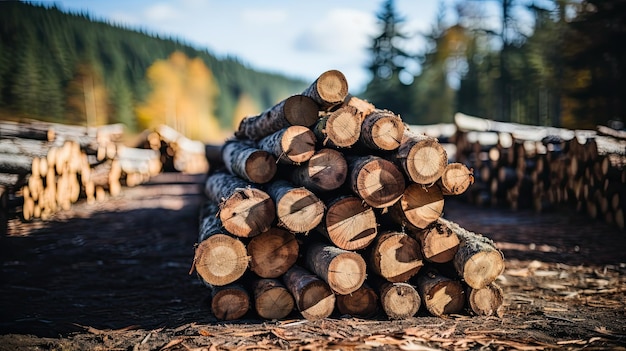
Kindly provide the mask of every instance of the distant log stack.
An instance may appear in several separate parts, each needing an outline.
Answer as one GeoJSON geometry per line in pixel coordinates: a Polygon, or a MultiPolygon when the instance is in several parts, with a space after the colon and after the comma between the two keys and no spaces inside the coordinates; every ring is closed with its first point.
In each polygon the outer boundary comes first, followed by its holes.
{"type": "MultiPolygon", "coordinates": [[[[472,170],[460,163],[448,163],[448,153],[437,138],[410,130],[398,115],[349,94],[345,77],[338,70],[325,72],[301,94],[285,99],[257,116],[244,118],[235,134],[221,147],[206,147],[222,167],[212,169],[205,181],[206,200],[218,209],[210,216],[201,216],[201,231],[222,238],[225,242],[211,243],[211,237],[197,243],[195,266],[203,281],[207,282],[207,269],[238,268],[237,274],[218,284],[234,284],[245,287],[256,304],[256,312],[262,318],[285,318],[293,309],[306,319],[315,320],[331,316],[334,312],[368,318],[383,313],[389,320],[413,317],[423,304],[431,314],[438,316],[461,312],[464,308],[474,314],[488,315],[498,303],[497,297],[487,298],[486,290],[474,293],[472,301],[465,299],[465,291],[484,289],[493,285],[503,266],[503,255],[481,235],[468,232],[442,218],[445,196],[456,196],[466,193],[474,181],[472,170]],[[215,260],[201,259],[211,250],[235,256],[215,260]],[[232,250],[223,249],[227,240],[234,241],[232,250]],[[434,276],[434,267],[444,268],[434,276]],[[246,247],[247,257],[242,252],[242,244],[246,247]]],[[[217,306],[216,317],[221,319],[223,307],[217,306]]]]}

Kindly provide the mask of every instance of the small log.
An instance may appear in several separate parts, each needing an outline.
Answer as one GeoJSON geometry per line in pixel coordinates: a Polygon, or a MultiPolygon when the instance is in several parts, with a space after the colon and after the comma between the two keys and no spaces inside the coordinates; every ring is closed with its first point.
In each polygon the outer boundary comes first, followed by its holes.
{"type": "Polygon", "coordinates": [[[7,189],[15,188],[19,188],[25,180],[27,180],[28,177],[13,173],[4,173],[0,172],[0,186],[2,186],[6,188],[7,189]]]}
{"type": "Polygon", "coordinates": [[[376,237],[378,227],[373,209],[356,196],[348,195],[350,196],[340,196],[327,201],[327,209],[326,214],[318,230],[339,248],[352,251],[362,249],[368,246],[376,237]]]}
{"type": "Polygon", "coordinates": [[[468,306],[473,313],[480,316],[487,316],[500,315],[501,310],[504,300],[504,295],[502,289],[494,282],[481,289],[474,289],[470,287],[466,288],[467,304],[468,306]]]}
{"type": "Polygon", "coordinates": [[[459,195],[465,192],[474,182],[473,170],[468,169],[468,167],[461,163],[456,162],[447,164],[441,177],[437,184],[439,185],[444,195],[459,195]]]}
{"type": "Polygon", "coordinates": [[[275,156],[279,163],[290,165],[298,165],[309,160],[315,152],[316,139],[314,133],[308,128],[301,126],[291,126],[282,129],[261,139],[258,143],[259,148],[266,151],[275,156]]]}
{"type": "Polygon", "coordinates": [[[404,132],[401,144],[395,152],[395,158],[411,181],[420,184],[429,185],[433,184],[440,178],[444,171],[448,162],[446,151],[436,138],[429,137],[425,135],[421,135],[407,131],[404,132]]]}
{"type": "Polygon", "coordinates": [[[361,125],[360,142],[371,150],[383,150],[390,151],[398,149],[402,141],[405,129],[404,123],[399,116],[389,111],[377,109],[365,117],[361,125]]]}
{"type": "Polygon", "coordinates": [[[370,155],[368,156],[355,156],[347,158],[350,175],[349,180],[351,190],[369,205],[375,208],[386,208],[392,205],[399,200],[405,189],[405,181],[402,172],[391,162],[377,156],[370,155]]]}
{"type": "Polygon", "coordinates": [[[430,262],[437,263],[446,263],[452,261],[459,247],[460,241],[456,234],[442,222],[438,219],[437,221],[425,229],[414,232],[415,237],[420,242],[420,246],[423,258],[430,262]]]}
{"type": "Polygon", "coordinates": [[[225,229],[229,232],[237,236],[244,237],[252,237],[270,228],[271,225],[275,218],[275,204],[269,195],[265,192],[257,188],[254,188],[252,184],[236,176],[223,171],[217,171],[208,176],[205,182],[204,192],[207,197],[214,202],[219,204],[220,209],[219,213],[219,217],[225,229]]]}
{"type": "Polygon", "coordinates": [[[32,169],[33,156],[14,154],[10,154],[0,153],[0,173],[7,173],[25,175],[30,173],[32,169]]]}
{"type": "Polygon", "coordinates": [[[306,258],[307,268],[313,272],[327,283],[333,291],[339,294],[349,294],[355,291],[364,283],[366,276],[366,264],[362,256],[355,252],[341,249],[337,247],[319,242],[313,242],[307,247],[306,258]]]}
{"type": "Polygon", "coordinates": [[[212,287],[226,285],[234,282],[240,278],[247,270],[249,261],[247,254],[245,245],[239,239],[228,234],[223,231],[221,222],[217,216],[218,206],[211,201],[207,201],[202,208],[200,218],[198,245],[196,247],[193,265],[198,275],[205,284],[212,287]]]}
{"type": "Polygon", "coordinates": [[[337,70],[330,70],[321,74],[308,88],[303,91],[302,95],[310,97],[318,105],[320,110],[325,111],[343,102],[348,95],[348,85],[347,80],[343,73],[337,70]]]}
{"type": "Polygon", "coordinates": [[[389,231],[381,234],[374,240],[369,257],[370,267],[372,271],[384,278],[390,282],[405,282],[419,272],[423,265],[422,256],[418,242],[407,234],[393,231],[389,231]]]}
{"type": "Polygon", "coordinates": [[[465,295],[461,282],[449,278],[442,275],[434,269],[428,269],[419,274],[417,278],[417,287],[426,308],[433,316],[440,316],[458,313],[462,311],[465,305],[465,295]]]}
{"type": "Polygon", "coordinates": [[[213,313],[218,320],[236,320],[241,318],[249,311],[251,304],[249,293],[247,291],[244,287],[238,284],[230,284],[226,286],[217,286],[212,288],[211,301],[211,309],[213,313]]]}
{"type": "Polygon", "coordinates": [[[276,215],[279,226],[283,227],[294,233],[304,233],[308,232],[317,226],[321,222],[324,215],[324,203],[313,193],[304,187],[295,187],[289,182],[285,180],[277,180],[267,185],[266,190],[276,205],[276,215]]]}
{"type": "Polygon", "coordinates": [[[414,286],[408,283],[400,282],[394,283],[382,280],[377,282],[379,289],[379,296],[381,305],[388,318],[394,320],[406,319],[414,316],[420,309],[422,302],[421,298],[414,286]]]}
{"type": "Polygon", "coordinates": [[[269,182],[273,178],[277,171],[276,158],[268,152],[257,148],[247,142],[234,139],[226,142],[221,149],[222,160],[226,168],[231,174],[236,175],[244,179],[253,183],[262,184],[269,182]]]}
{"type": "Polygon", "coordinates": [[[358,111],[360,115],[362,120],[371,113],[376,110],[376,107],[371,103],[365,100],[352,95],[353,94],[348,94],[344,100],[343,105],[346,106],[350,106],[355,107],[358,111]]]}
{"type": "Polygon", "coordinates": [[[45,141],[50,141],[54,140],[54,132],[53,134],[50,127],[47,123],[35,121],[24,122],[0,121],[0,139],[8,138],[9,137],[31,139],[45,141]]]}
{"type": "Polygon", "coordinates": [[[453,261],[456,270],[460,277],[471,287],[475,289],[480,289],[485,287],[495,281],[498,276],[503,272],[505,267],[503,254],[495,245],[493,241],[477,233],[471,232],[448,220],[441,218],[441,222],[445,224],[449,228],[459,237],[460,241],[459,247],[453,261]]]}
{"type": "Polygon", "coordinates": [[[290,267],[294,265],[298,257],[299,249],[299,245],[294,235],[288,231],[278,228],[273,227],[268,230],[252,238],[247,245],[247,251],[250,258],[250,270],[262,278],[277,278],[286,272],[290,267]]]}
{"type": "Polygon", "coordinates": [[[314,100],[309,97],[302,95],[294,95],[285,99],[259,115],[246,117],[241,121],[237,131],[234,134],[237,138],[257,141],[273,133],[290,126],[299,126],[310,127],[314,125],[318,119],[318,107],[314,100]]]}
{"type": "Polygon", "coordinates": [[[343,148],[352,146],[358,141],[361,131],[361,118],[360,114],[356,108],[351,106],[344,106],[320,118],[313,129],[314,134],[323,147],[330,147],[343,148]]]}
{"type": "Polygon", "coordinates": [[[348,167],[347,162],[343,154],[338,151],[328,148],[322,148],[316,152],[307,162],[293,169],[291,173],[290,180],[296,185],[303,186],[314,192],[324,192],[334,190],[340,187],[344,184],[348,171],[348,167]]]}
{"type": "Polygon", "coordinates": [[[411,183],[404,191],[400,199],[390,208],[390,217],[397,223],[408,226],[413,229],[422,229],[426,228],[440,217],[443,211],[444,205],[444,198],[440,188],[436,185],[429,187],[415,183],[411,183]]]}
{"type": "Polygon", "coordinates": [[[343,315],[348,315],[360,318],[369,318],[374,316],[378,310],[378,296],[375,290],[365,282],[360,288],[350,294],[342,295],[340,294],[336,295],[336,306],[338,311],[343,315]]]}
{"type": "Polygon", "coordinates": [[[283,276],[283,282],[294,298],[296,307],[305,319],[310,320],[317,320],[329,317],[333,312],[336,300],[335,295],[326,282],[322,280],[316,275],[298,265],[293,265],[283,276]]]}
{"type": "Polygon", "coordinates": [[[295,305],[293,297],[284,285],[278,279],[258,279],[253,284],[255,310],[260,317],[267,319],[282,319],[289,315],[293,310],[295,305]]]}

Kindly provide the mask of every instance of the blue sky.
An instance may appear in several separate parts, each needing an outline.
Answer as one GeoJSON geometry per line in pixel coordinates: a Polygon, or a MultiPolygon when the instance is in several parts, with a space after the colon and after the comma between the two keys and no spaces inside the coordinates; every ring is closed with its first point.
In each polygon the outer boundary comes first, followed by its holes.
{"type": "MultiPolygon", "coordinates": [[[[54,3],[63,10],[88,12],[93,18],[102,19],[155,33],[172,36],[201,49],[207,49],[218,56],[233,55],[255,69],[279,73],[312,81],[327,69],[340,69],[346,76],[352,92],[359,92],[370,78],[365,66],[369,57],[366,49],[370,43],[370,37],[377,32],[375,15],[380,11],[384,0],[351,0],[337,1],[325,0],[303,1],[271,0],[260,1],[242,0],[53,0],[39,2],[49,5],[54,3]]],[[[415,34],[428,30],[434,22],[440,1],[450,7],[453,0],[396,0],[395,5],[398,12],[406,19],[402,27],[407,34],[415,34]]],[[[423,48],[423,41],[416,37],[406,49],[413,53],[423,48]]]]}

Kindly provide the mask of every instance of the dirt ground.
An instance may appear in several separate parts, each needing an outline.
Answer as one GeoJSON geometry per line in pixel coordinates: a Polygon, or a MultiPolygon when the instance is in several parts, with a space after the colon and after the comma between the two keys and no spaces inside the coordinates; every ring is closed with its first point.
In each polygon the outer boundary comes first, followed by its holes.
{"type": "Polygon", "coordinates": [[[258,320],[252,313],[247,318],[233,322],[218,322],[211,314],[208,304],[209,292],[190,271],[197,231],[197,210],[203,198],[201,190],[202,177],[173,174],[160,174],[147,184],[125,189],[121,196],[95,204],[77,203],[70,210],[57,213],[51,220],[23,223],[17,218],[9,219],[8,234],[0,239],[0,350],[271,350],[276,349],[329,350],[475,350],[626,349],[626,233],[603,223],[588,220],[582,215],[566,211],[538,214],[532,212],[490,208],[478,208],[454,199],[447,199],[444,216],[470,230],[491,237],[505,253],[506,271],[498,280],[506,295],[501,317],[479,317],[466,314],[441,318],[428,316],[423,312],[406,320],[390,321],[382,317],[366,320],[337,315],[317,322],[307,321],[295,313],[286,320],[276,321],[258,320]]]}

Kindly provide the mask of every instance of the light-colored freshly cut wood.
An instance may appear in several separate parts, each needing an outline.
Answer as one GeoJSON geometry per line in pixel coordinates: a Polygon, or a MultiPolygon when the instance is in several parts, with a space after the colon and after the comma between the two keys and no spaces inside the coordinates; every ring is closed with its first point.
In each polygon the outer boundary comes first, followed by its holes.
{"type": "Polygon", "coordinates": [[[359,250],[367,247],[375,238],[378,232],[378,225],[373,209],[359,198],[351,195],[344,195],[327,200],[327,209],[326,214],[321,224],[318,228],[320,232],[330,240],[335,245],[340,248],[347,250],[359,250]]]}
{"type": "Polygon", "coordinates": [[[392,231],[387,231],[379,235],[373,242],[369,256],[370,269],[380,276],[391,282],[406,282],[417,273],[424,265],[419,245],[417,241],[405,233],[392,231]]]}
{"type": "Polygon", "coordinates": [[[267,192],[273,200],[276,206],[276,216],[278,220],[278,225],[285,228],[294,233],[306,233],[313,229],[320,224],[324,215],[324,204],[314,193],[304,187],[296,187],[288,181],[279,179],[270,183],[266,187],[267,192]]]}
{"type": "Polygon", "coordinates": [[[244,287],[238,284],[230,284],[226,286],[217,286],[212,288],[211,301],[211,309],[215,317],[219,320],[223,320],[227,321],[240,319],[249,311],[251,304],[249,293],[247,291],[244,287]]]}
{"type": "Polygon", "coordinates": [[[371,103],[366,100],[357,97],[351,94],[348,94],[345,99],[343,105],[351,106],[356,108],[358,110],[362,120],[371,113],[376,110],[376,107],[371,103]]]}
{"type": "Polygon", "coordinates": [[[267,319],[282,319],[289,315],[295,307],[294,298],[283,284],[278,279],[258,279],[253,283],[254,301],[255,310],[260,317],[267,319]]]}
{"type": "Polygon", "coordinates": [[[400,199],[391,207],[390,212],[391,217],[398,223],[404,225],[414,228],[423,229],[427,227],[441,216],[444,206],[444,198],[440,188],[436,185],[429,187],[415,183],[411,183],[404,191],[400,199]]]}
{"type": "Polygon", "coordinates": [[[494,282],[481,289],[474,289],[470,287],[466,288],[467,302],[468,306],[473,313],[480,316],[487,316],[500,315],[501,310],[504,300],[504,294],[501,288],[494,282]]]}
{"type": "Polygon", "coordinates": [[[252,238],[247,245],[247,251],[250,258],[250,270],[262,278],[278,278],[288,270],[297,261],[299,250],[299,245],[293,233],[283,229],[273,227],[268,230],[252,238]]]}
{"type": "Polygon", "coordinates": [[[299,126],[310,127],[314,125],[318,118],[318,106],[314,100],[309,97],[301,95],[293,95],[283,100],[257,116],[250,116],[246,117],[241,121],[237,131],[234,132],[235,137],[242,139],[248,139],[256,141],[287,127],[292,126],[299,126]]]}
{"type": "Polygon", "coordinates": [[[399,200],[405,189],[405,181],[402,173],[395,164],[382,158],[377,156],[370,155],[368,156],[354,156],[347,158],[350,175],[349,180],[351,190],[369,205],[375,208],[386,208],[392,205],[399,200]]]}
{"type": "Polygon", "coordinates": [[[366,277],[366,265],[365,261],[361,255],[355,252],[341,249],[337,247],[320,242],[311,243],[307,248],[306,257],[307,268],[313,272],[327,283],[333,291],[339,294],[349,294],[357,290],[363,283],[366,277]]]}
{"type": "Polygon", "coordinates": [[[223,146],[221,150],[221,157],[225,166],[229,172],[253,183],[262,184],[269,182],[273,178],[277,171],[276,158],[268,152],[257,148],[248,142],[235,139],[227,141],[223,146]]]}
{"type": "Polygon", "coordinates": [[[387,151],[396,150],[401,144],[406,127],[400,117],[390,111],[377,109],[365,116],[361,125],[360,140],[362,144],[371,149],[376,150],[383,150],[387,151]]]}
{"type": "Polygon", "coordinates": [[[430,262],[439,263],[446,263],[452,261],[458,249],[460,242],[459,238],[454,232],[438,219],[437,221],[425,229],[415,231],[414,234],[420,243],[421,251],[424,259],[430,262]]]}
{"type": "Polygon", "coordinates": [[[317,320],[326,318],[330,316],[334,309],[336,300],[335,295],[326,282],[321,279],[315,274],[300,266],[294,264],[283,276],[283,282],[294,298],[296,307],[303,317],[308,320],[317,320]]]}
{"type": "Polygon", "coordinates": [[[388,318],[393,320],[406,319],[415,315],[419,310],[422,304],[422,300],[419,294],[413,285],[404,282],[394,283],[384,281],[379,284],[379,296],[381,305],[388,318]]]}
{"type": "Polygon", "coordinates": [[[337,189],[343,185],[347,177],[348,171],[347,161],[341,152],[328,148],[322,148],[316,152],[306,163],[292,169],[290,179],[296,185],[303,186],[314,192],[327,192],[337,189]]]}
{"type": "Polygon", "coordinates": [[[401,143],[395,154],[395,158],[411,181],[419,184],[430,185],[434,184],[442,175],[446,167],[448,160],[446,151],[436,138],[418,134],[405,130],[401,143]]]}
{"type": "Polygon", "coordinates": [[[462,311],[465,305],[465,294],[461,282],[449,278],[442,275],[434,269],[428,269],[419,274],[417,278],[417,287],[426,309],[434,316],[440,316],[458,313],[462,311]]]}
{"type": "Polygon", "coordinates": [[[352,293],[343,295],[339,294],[336,295],[336,306],[338,311],[343,315],[348,315],[360,318],[369,318],[374,316],[378,310],[378,296],[375,290],[365,282],[361,287],[352,293]]]}
{"type": "Polygon", "coordinates": [[[462,163],[455,162],[447,164],[445,169],[438,183],[444,195],[459,195],[465,192],[474,182],[473,170],[470,169],[462,163]]]}
{"type": "Polygon", "coordinates": [[[283,164],[290,164],[298,165],[309,160],[314,155],[316,140],[314,133],[308,128],[301,126],[289,126],[265,137],[258,142],[259,148],[266,151],[275,156],[278,161],[283,164]]]}
{"type": "Polygon", "coordinates": [[[320,75],[308,88],[303,91],[302,95],[307,96],[314,100],[322,111],[327,110],[343,102],[348,94],[348,85],[347,80],[342,72],[337,70],[328,70],[320,75]]]}
{"type": "Polygon", "coordinates": [[[325,147],[330,147],[343,148],[352,146],[359,140],[359,136],[361,132],[361,116],[359,112],[355,107],[349,106],[344,106],[321,117],[318,121],[313,130],[318,141],[325,147]]]}

